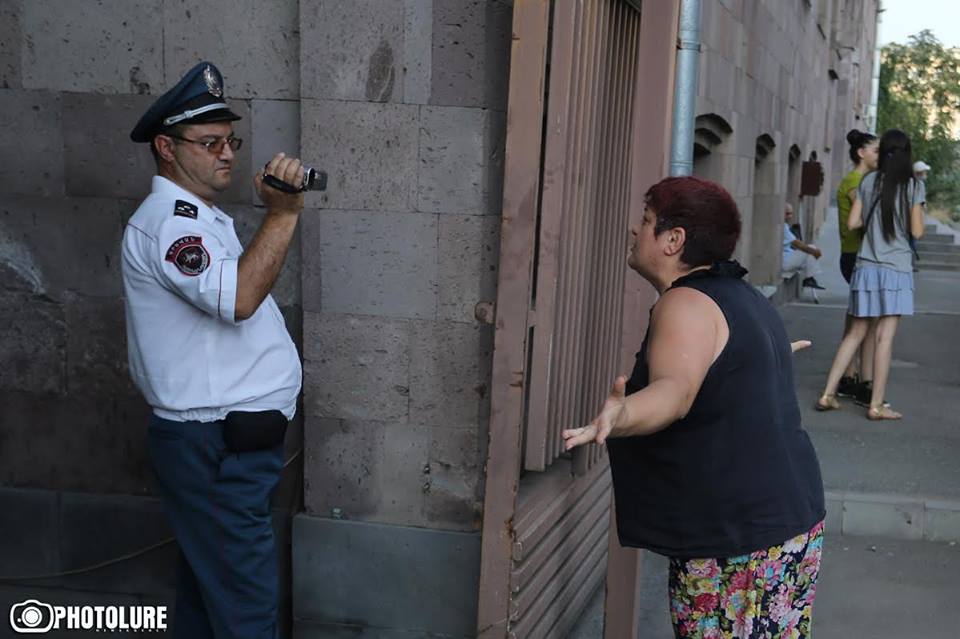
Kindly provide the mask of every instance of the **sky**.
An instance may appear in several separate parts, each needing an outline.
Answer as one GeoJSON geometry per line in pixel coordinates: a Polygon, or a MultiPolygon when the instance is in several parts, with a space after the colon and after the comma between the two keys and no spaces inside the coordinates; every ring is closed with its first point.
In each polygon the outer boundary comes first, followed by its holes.
{"type": "Polygon", "coordinates": [[[884,11],[881,17],[880,34],[880,44],[884,45],[891,42],[906,43],[908,37],[928,28],[947,47],[960,47],[960,2],[956,0],[881,0],[884,11]]]}

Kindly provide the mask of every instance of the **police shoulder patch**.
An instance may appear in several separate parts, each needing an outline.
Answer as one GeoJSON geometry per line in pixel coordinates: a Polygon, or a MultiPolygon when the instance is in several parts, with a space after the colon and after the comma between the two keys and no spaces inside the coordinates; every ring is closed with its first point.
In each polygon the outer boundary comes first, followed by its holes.
{"type": "Polygon", "coordinates": [[[174,213],[175,216],[180,216],[192,219],[198,219],[198,207],[195,205],[189,202],[181,200],[176,200],[175,204],[174,213]]]}
{"type": "Polygon", "coordinates": [[[203,244],[201,236],[184,236],[175,241],[166,252],[166,261],[173,263],[179,271],[188,276],[196,276],[202,273],[209,266],[210,256],[203,244]]]}

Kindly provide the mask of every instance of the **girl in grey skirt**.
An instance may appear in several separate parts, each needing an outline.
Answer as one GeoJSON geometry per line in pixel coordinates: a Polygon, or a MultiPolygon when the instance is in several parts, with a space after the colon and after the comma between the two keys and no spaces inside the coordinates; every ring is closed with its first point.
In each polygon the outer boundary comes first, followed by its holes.
{"type": "Polygon", "coordinates": [[[910,139],[902,130],[890,129],[880,139],[878,170],[867,174],[861,182],[848,219],[849,229],[862,228],[864,236],[851,280],[848,314],[851,318],[851,328],[839,346],[822,395],[815,406],[820,411],[840,408],[835,394],[839,380],[867,333],[871,318],[878,318],[872,394],[867,414],[870,420],[899,419],[903,416],[890,408],[883,402],[892,354],[892,343],[901,315],[912,315],[914,311],[912,259],[909,237],[921,238],[924,228],[922,204],[925,200],[924,184],[913,177],[910,139]]]}

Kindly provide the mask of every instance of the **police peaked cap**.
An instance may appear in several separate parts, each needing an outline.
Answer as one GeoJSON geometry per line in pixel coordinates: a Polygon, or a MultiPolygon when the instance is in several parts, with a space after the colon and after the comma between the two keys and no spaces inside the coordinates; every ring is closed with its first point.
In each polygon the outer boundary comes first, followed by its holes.
{"type": "Polygon", "coordinates": [[[194,124],[237,120],[241,118],[230,110],[225,101],[222,76],[217,68],[210,62],[200,62],[186,73],[178,83],[154,102],[152,106],[144,113],[130,134],[130,138],[135,142],[150,142],[162,129],[179,123],[194,124]]]}

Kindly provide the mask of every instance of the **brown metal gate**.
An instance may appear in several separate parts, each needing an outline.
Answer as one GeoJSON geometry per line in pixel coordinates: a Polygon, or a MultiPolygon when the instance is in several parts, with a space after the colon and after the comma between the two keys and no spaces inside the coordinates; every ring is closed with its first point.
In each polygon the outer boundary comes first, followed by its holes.
{"type": "MultiPolygon", "coordinates": [[[[605,454],[594,445],[571,455],[562,453],[561,429],[583,424],[595,414],[622,365],[624,318],[638,327],[628,335],[641,331],[647,298],[625,282],[628,226],[638,216],[639,186],[651,177],[638,171],[638,121],[645,111],[638,102],[642,59],[640,2],[623,0],[515,0],[507,140],[490,430],[485,497],[478,630],[479,637],[563,637],[605,576],[611,489],[605,454]]],[[[663,169],[666,144],[660,129],[650,155],[660,158],[655,173],[663,169]]],[[[653,101],[658,116],[665,113],[669,100],[653,101]]]]}

